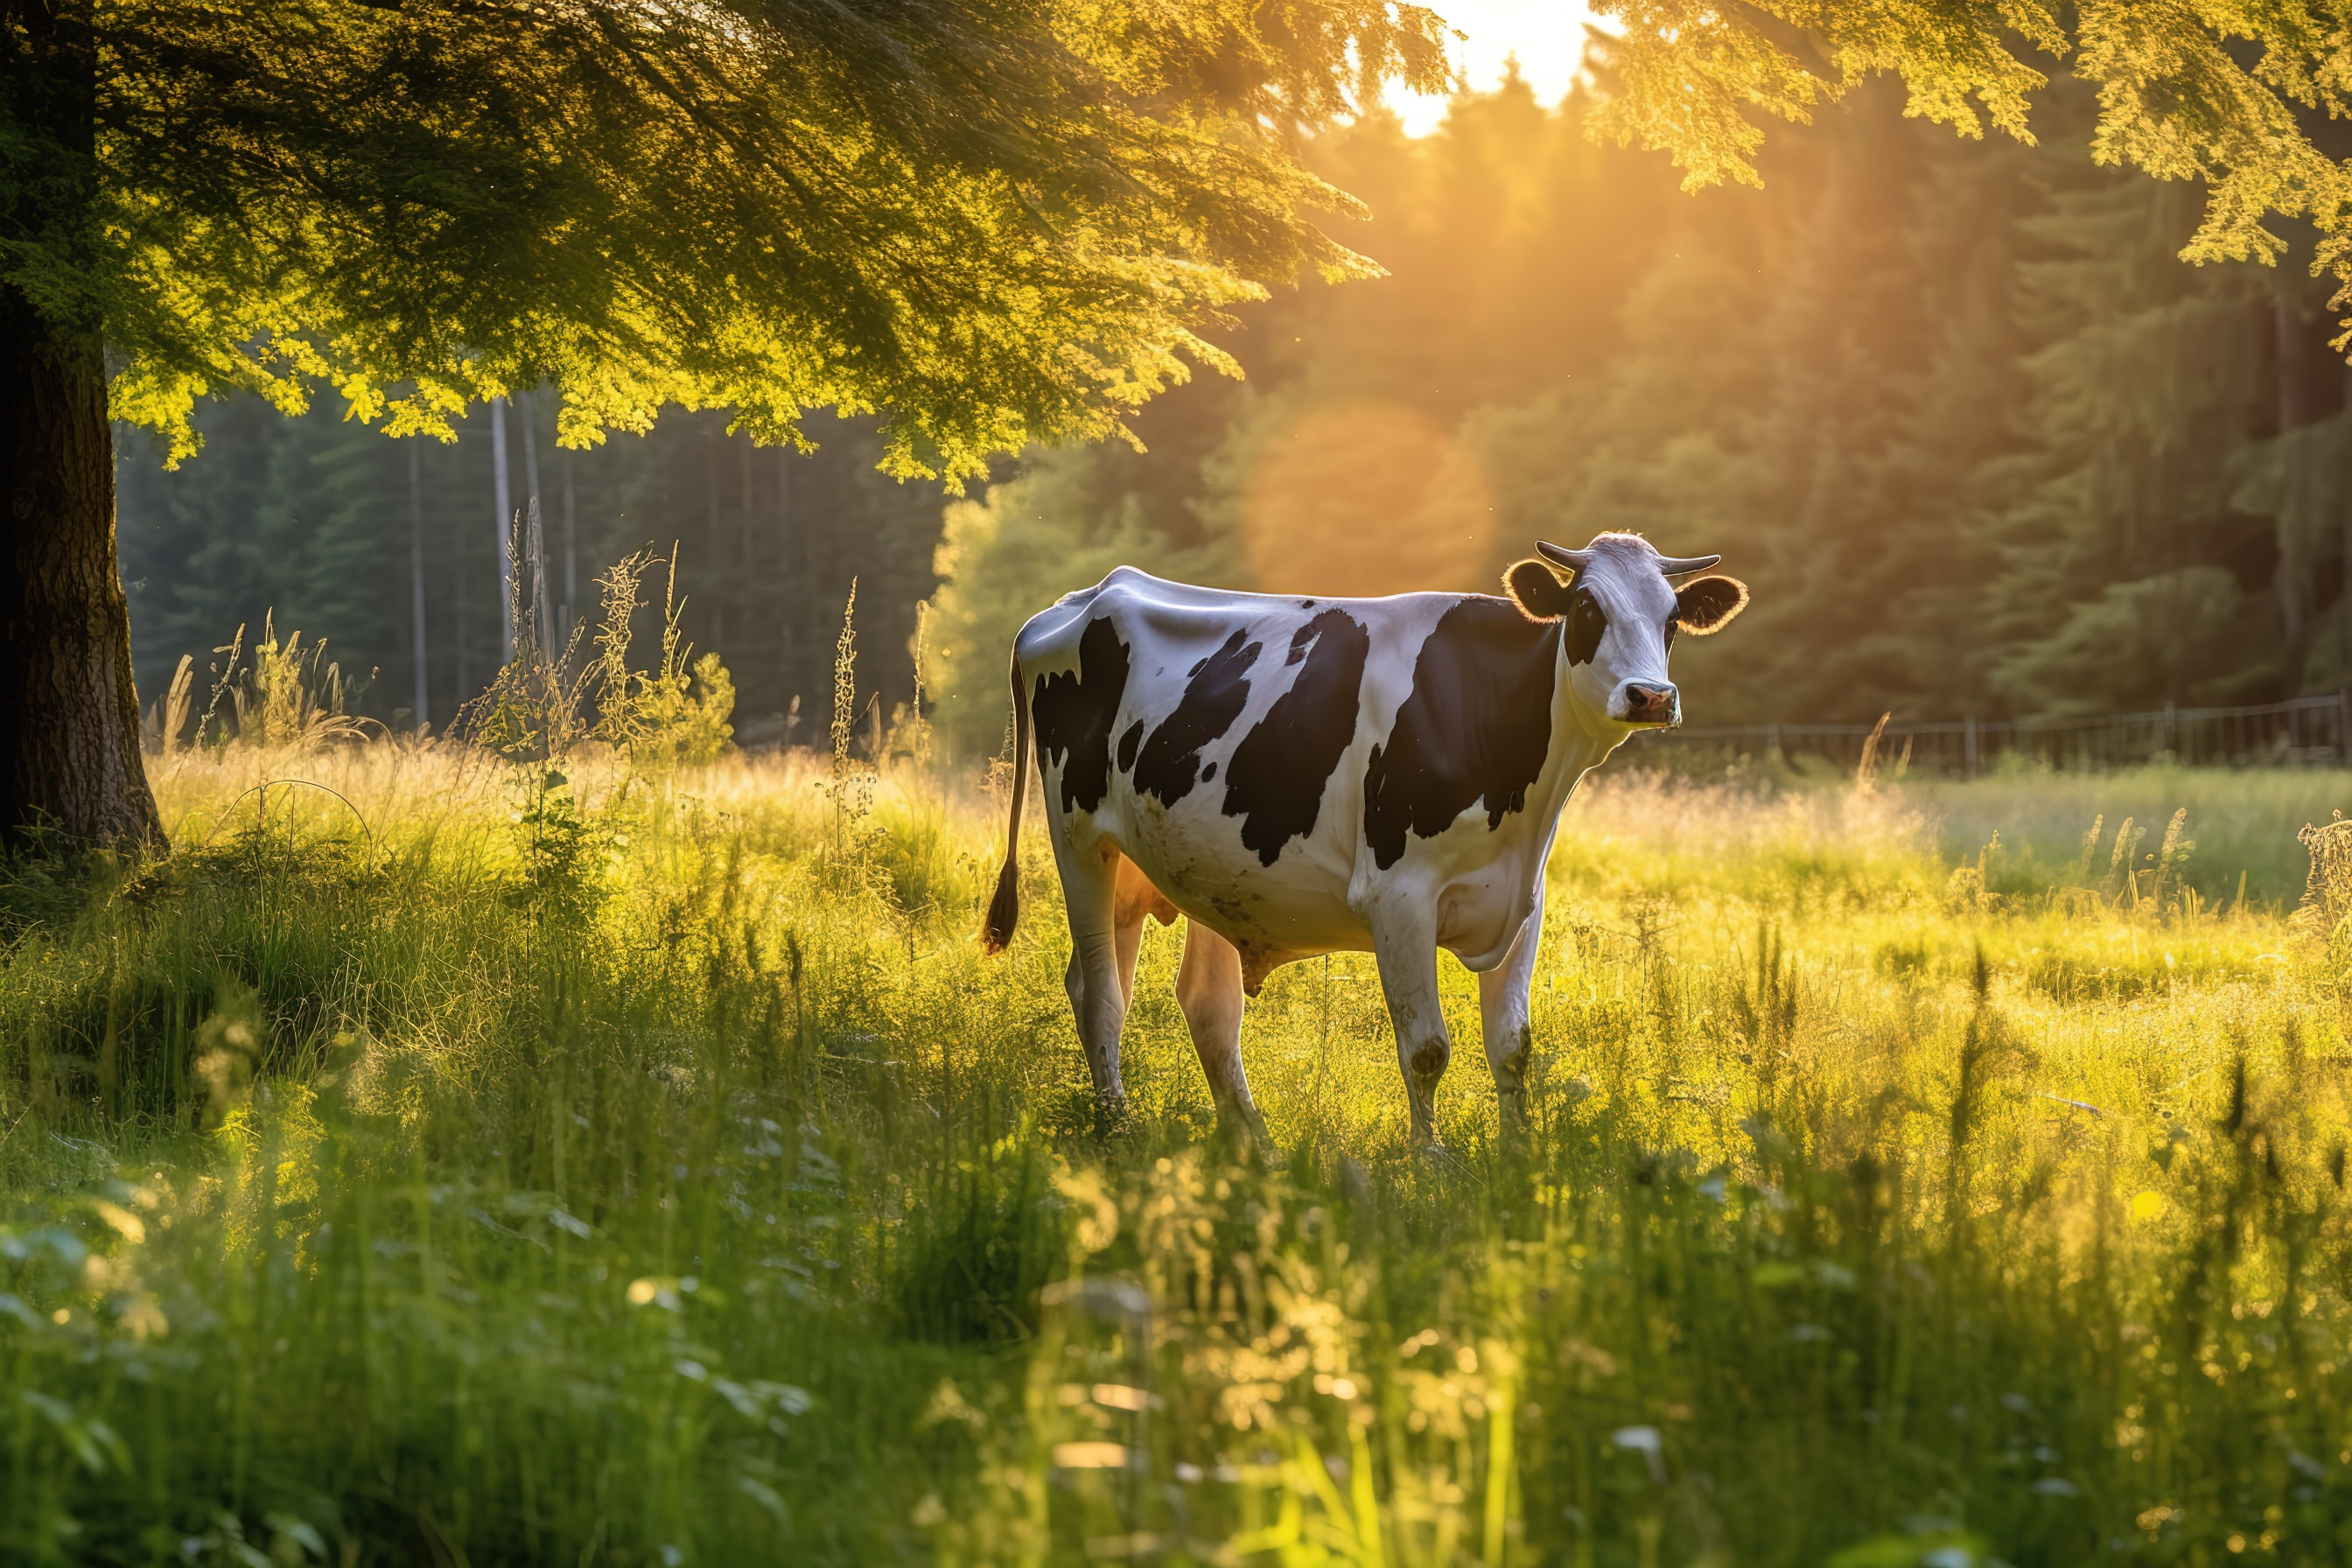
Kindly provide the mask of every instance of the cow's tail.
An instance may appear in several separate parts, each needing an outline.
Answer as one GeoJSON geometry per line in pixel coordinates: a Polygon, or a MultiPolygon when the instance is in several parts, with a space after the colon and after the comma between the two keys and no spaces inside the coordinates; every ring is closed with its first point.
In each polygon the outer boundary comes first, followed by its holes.
{"type": "Polygon", "coordinates": [[[1023,686],[1017,647],[1011,661],[1010,682],[1013,721],[1013,752],[1012,762],[1010,814],[1005,856],[996,889],[989,907],[982,938],[984,953],[1000,953],[1009,945],[1019,918],[1019,850],[1021,821],[1025,799],[1031,738],[1031,713],[1023,686]]]}

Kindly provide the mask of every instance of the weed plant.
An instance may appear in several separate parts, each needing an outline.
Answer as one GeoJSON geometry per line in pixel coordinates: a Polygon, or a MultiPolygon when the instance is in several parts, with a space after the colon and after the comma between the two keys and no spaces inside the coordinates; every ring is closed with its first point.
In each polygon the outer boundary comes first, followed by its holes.
{"type": "Polygon", "coordinates": [[[1457,1064],[1440,1091],[1444,1159],[1414,1155],[1372,963],[1346,954],[1279,971],[1250,1010],[1244,1047],[1271,1137],[1255,1148],[1222,1141],[1171,989],[1181,932],[1150,930],[1125,1047],[1132,1124],[1097,1143],[1062,979],[1067,944],[1043,839],[1023,852],[1034,921],[996,961],[971,940],[1004,804],[976,779],[912,762],[883,767],[854,823],[841,805],[842,753],[641,765],[592,740],[559,759],[384,741],[319,750],[180,749],[152,763],[179,850],[169,861],[21,859],[0,894],[0,1557],[11,1563],[453,1564],[1238,1563],[1922,1565],[2342,1561],[2352,1549],[2352,1323],[2347,1323],[2346,888],[2314,902],[2210,868],[2205,813],[2276,809],[2271,778],[2165,773],[2067,782],[2071,842],[2026,780],[1915,792],[1605,777],[1570,809],[1552,863],[1525,1138],[1504,1139],[1478,1058],[1473,977],[1447,963],[1457,1064]]]}

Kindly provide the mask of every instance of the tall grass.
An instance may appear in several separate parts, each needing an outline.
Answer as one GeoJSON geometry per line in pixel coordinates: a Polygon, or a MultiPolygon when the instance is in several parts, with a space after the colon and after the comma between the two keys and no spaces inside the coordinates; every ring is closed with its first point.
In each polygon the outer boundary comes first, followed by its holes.
{"type": "MultiPolygon", "coordinates": [[[[1916,793],[1609,779],[1573,806],[1554,859],[1524,1140],[1501,1138],[1483,1070],[1458,1066],[1439,1094],[1449,1161],[1414,1155],[1372,964],[1345,954],[1278,972],[1251,1010],[1244,1044],[1271,1146],[1225,1146],[1171,991],[1181,932],[1149,931],[1126,1049],[1132,1124],[1098,1143],[1061,978],[1067,938],[1049,917],[992,962],[971,940],[1003,816],[981,784],[925,767],[886,767],[855,834],[839,820],[833,757],[638,768],[586,744],[562,771],[451,746],[378,742],[321,752],[180,749],[152,765],[180,852],[166,863],[22,861],[0,888],[0,1558],[29,1563],[584,1563],[1196,1562],[1591,1564],[2339,1560],[2352,1543],[2352,1408],[2347,1406],[2344,942],[2294,909],[2283,869],[2242,899],[2210,871],[2211,816],[2302,800],[2267,779],[2166,773],[2066,784],[2072,823],[2015,780],[1916,793]],[[2189,805],[2160,883],[2109,864],[2123,816],[2150,826],[2145,855],[2189,805]]],[[[1447,962],[1448,1012],[1465,1048],[1477,1027],[1473,978],[1447,962]]],[[[1029,896],[1055,908],[1043,840],[1024,847],[1029,896]]]]}

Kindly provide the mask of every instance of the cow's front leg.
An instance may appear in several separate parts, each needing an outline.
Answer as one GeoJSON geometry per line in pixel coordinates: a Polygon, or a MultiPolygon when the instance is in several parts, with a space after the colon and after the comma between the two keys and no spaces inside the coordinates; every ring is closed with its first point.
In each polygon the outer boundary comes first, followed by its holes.
{"type": "Polygon", "coordinates": [[[1529,994],[1543,931],[1544,887],[1539,875],[1534,891],[1533,906],[1503,963],[1479,976],[1483,1044],[1496,1087],[1501,1127],[1507,1137],[1517,1134],[1526,1127],[1525,1079],[1531,1056],[1529,994]]]}
{"type": "Polygon", "coordinates": [[[1380,912],[1371,922],[1374,951],[1397,1041],[1400,1063],[1407,1089],[1413,1144],[1422,1147],[1435,1146],[1434,1092],[1451,1058],[1441,1003],[1434,925],[1431,900],[1400,900],[1396,908],[1380,912]]]}

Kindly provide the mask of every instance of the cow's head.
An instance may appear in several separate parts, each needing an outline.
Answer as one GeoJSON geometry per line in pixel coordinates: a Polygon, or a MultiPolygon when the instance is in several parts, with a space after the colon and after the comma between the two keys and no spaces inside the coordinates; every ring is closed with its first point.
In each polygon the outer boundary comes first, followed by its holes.
{"type": "Polygon", "coordinates": [[[1635,534],[1603,533],[1580,551],[1539,542],[1542,560],[1524,559],[1504,575],[1508,595],[1531,619],[1562,621],[1561,668],[1580,704],[1597,719],[1631,728],[1680,723],[1679,693],[1668,676],[1668,656],[1676,630],[1706,636],[1723,628],[1748,604],[1746,584],[1726,576],[1693,576],[1717,564],[1720,556],[1665,557],[1635,534]]]}

